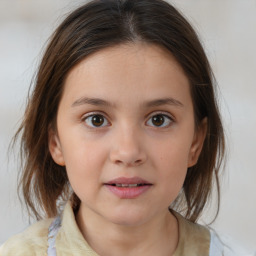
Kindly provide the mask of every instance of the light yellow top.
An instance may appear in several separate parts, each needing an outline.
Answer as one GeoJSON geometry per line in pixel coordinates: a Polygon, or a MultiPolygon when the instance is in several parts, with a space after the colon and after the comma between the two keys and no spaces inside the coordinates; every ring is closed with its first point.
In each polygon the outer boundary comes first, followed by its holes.
{"type": "MultiPolygon", "coordinates": [[[[47,219],[35,223],[22,233],[19,234],[11,238],[4,244],[0,248],[0,256],[47,256],[48,240],[48,229],[53,219],[47,219]]],[[[76,223],[74,214],[70,203],[67,203],[64,210],[62,218],[62,225],[56,237],[56,250],[58,256],[99,256],[88,244],[82,235],[76,223]]],[[[177,213],[174,213],[179,222],[179,239],[178,246],[173,256],[209,256],[210,238],[210,233],[208,229],[200,225],[191,223],[177,213]]]]}

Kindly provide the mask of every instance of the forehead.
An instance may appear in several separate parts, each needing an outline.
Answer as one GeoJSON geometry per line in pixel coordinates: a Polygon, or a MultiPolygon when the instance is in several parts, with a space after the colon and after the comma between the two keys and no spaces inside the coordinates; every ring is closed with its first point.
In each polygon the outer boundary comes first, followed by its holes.
{"type": "Polygon", "coordinates": [[[175,97],[186,102],[190,97],[189,82],[182,68],[175,59],[170,52],[165,49],[155,45],[151,45],[142,43],[134,44],[119,45],[101,50],[87,57],[83,60],[70,71],[66,79],[63,98],[68,95],[70,99],[74,101],[79,96],[91,96],[99,98],[108,98],[108,100],[113,100],[121,102],[127,102],[133,99],[141,99],[160,98],[164,96],[175,97]]]}

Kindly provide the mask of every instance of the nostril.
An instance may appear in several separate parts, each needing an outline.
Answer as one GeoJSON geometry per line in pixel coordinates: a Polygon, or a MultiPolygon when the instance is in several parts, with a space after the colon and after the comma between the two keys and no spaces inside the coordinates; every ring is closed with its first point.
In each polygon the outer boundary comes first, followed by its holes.
{"type": "Polygon", "coordinates": [[[144,152],[137,150],[133,149],[135,150],[130,149],[130,150],[120,150],[115,149],[110,152],[109,158],[111,162],[117,165],[133,166],[137,165],[136,166],[143,164],[146,160],[147,157],[146,156],[145,152],[144,152]]]}
{"type": "Polygon", "coordinates": [[[116,160],[115,163],[117,164],[121,164],[123,162],[120,160],[116,160]]]}

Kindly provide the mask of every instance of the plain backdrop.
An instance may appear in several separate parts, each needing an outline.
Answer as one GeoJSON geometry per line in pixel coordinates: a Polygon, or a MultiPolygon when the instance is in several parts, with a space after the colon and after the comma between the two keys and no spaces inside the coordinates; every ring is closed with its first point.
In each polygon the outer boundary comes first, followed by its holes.
{"type": "MultiPolygon", "coordinates": [[[[215,73],[220,91],[219,97],[228,143],[228,157],[225,172],[222,177],[222,197],[220,213],[216,221],[212,225],[218,232],[230,235],[241,244],[250,249],[256,249],[256,185],[256,171],[255,167],[256,155],[256,65],[256,0],[177,0],[169,2],[174,3],[191,22],[199,34],[215,73]]],[[[84,1],[76,0],[0,0],[0,164],[0,244],[4,242],[7,238],[23,230],[28,226],[28,218],[22,212],[16,192],[16,181],[19,168],[13,154],[9,155],[8,162],[8,145],[17,128],[23,113],[29,86],[40,59],[46,41],[55,28],[61,21],[67,12],[80,5],[84,1]]],[[[215,205],[214,200],[212,206],[207,210],[201,219],[201,223],[207,223],[211,218],[215,205]]]]}

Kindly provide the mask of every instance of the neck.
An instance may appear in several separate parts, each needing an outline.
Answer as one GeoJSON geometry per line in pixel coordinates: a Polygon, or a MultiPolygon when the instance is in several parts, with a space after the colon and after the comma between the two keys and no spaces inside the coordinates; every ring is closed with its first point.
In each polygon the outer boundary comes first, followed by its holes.
{"type": "Polygon", "coordinates": [[[123,225],[117,224],[107,221],[91,212],[80,207],[76,219],[78,225],[84,237],[88,243],[99,255],[109,256],[126,255],[124,256],[137,255],[146,255],[144,256],[159,255],[165,256],[173,254],[178,244],[178,223],[176,219],[168,210],[160,216],[142,224],[129,226],[130,225],[123,225]]]}

